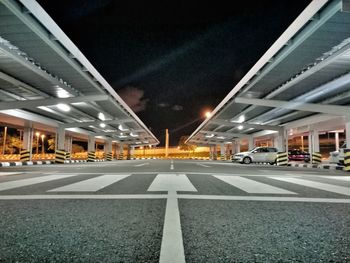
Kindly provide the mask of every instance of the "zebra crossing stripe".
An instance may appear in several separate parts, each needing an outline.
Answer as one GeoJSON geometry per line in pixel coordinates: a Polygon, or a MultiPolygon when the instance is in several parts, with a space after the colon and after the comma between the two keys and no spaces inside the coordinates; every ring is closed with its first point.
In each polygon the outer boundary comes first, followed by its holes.
{"type": "Polygon", "coordinates": [[[348,187],[338,186],[325,183],[323,183],[312,181],[297,178],[275,177],[269,177],[272,179],[286,182],[300,185],[308,187],[335,193],[350,196],[350,188],[348,187]]]}
{"type": "Polygon", "coordinates": [[[266,184],[249,179],[243,177],[237,176],[224,176],[212,175],[215,177],[220,180],[244,191],[248,193],[259,194],[296,194],[296,193],[283,189],[266,184]]]}
{"type": "Polygon", "coordinates": [[[43,176],[20,180],[6,182],[0,183],[0,191],[8,190],[10,189],[22,187],[50,181],[67,178],[70,177],[76,176],[79,174],[53,174],[51,175],[43,176]]]}
{"type": "Polygon", "coordinates": [[[350,181],[350,177],[342,176],[328,176],[324,178],[331,179],[339,180],[346,181],[350,181]]]}
{"type": "Polygon", "coordinates": [[[106,174],[104,175],[103,175],[86,180],[71,184],[57,188],[46,191],[48,192],[95,192],[104,188],[125,178],[131,175],[129,174],[106,174]]]}

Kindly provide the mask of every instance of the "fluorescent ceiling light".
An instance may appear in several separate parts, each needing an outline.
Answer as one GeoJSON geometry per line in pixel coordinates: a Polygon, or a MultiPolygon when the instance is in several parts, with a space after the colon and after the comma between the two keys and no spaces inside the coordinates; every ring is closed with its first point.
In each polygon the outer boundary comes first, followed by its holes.
{"type": "Polygon", "coordinates": [[[221,136],[216,137],[219,139],[225,139],[227,137],[221,136]]]}
{"type": "Polygon", "coordinates": [[[38,108],[45,111],[52,113],[56,114],[54,113],[57,113],[53,110],[45,106],[38,106],[40,107],[36,107],[38,108]]]}
{"type": "Polygon", "coordinates": [[[72,96],[72,94],[71,94],[57,85],[55,87],[57,88],[56,93],[58,98],[67,98],[72,96]]]}
{"type": "Polygon", "coordinates": [[[69,112],[71,110],[70,106],[69,106],[66,104],[57,104],[56,107],[60,110],[64,112],[69,112]]]}
{"type": "Polygon", "coordinates": [[[118,129],[121,131],[127,131],[130,129],[126,128],[122,128],[124,127],[120,124],[119,123],[118,129]]]}
{"type": "Polygon", "coordinates": [[[214,134],[209,134],[211,135],[205,135],[206,138],[211,138],[215,136],[214,134]]]}
{"type": "Polygon", "coordinates": [[[130,136],[134,137],[138,137],[140,135],[136,134],[133,134],[131,131],[130,136]]]}
{"type": "Polygon", "coordinates": [[[238,128],[240,130],[242,130],[244,127],[241,125],[239,125],[238,128]]]}
{"type": "Polygon", "coordinates": [[[98,118],[103,121],[105,121],[106,118],[105,117],[104,113],[100,112],[98,115],[98,118]]]}
{"type": "Polygon", "coordinates": [[[106,126],[106,124],[105,123],[101,123],[98,125],[102,128],[105,128],[106,126]]]}

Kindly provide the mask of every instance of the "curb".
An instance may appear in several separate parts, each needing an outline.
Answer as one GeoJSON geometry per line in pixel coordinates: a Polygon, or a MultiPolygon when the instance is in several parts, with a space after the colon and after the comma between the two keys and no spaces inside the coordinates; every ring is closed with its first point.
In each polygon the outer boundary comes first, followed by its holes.
{"type": "Polygon", "coordinates": [[[290,163],[287,165],[293,167],[310,168],[322,169],[335,170],[343,170],[343,166],[336,165],[332,165],[320,164],[322,165],[316,164],[298,164],[290,163]]]}
{"type": "MultiPolygon", "coordinates": [[[[0,162],[0,167],[4,167],[21,166],[27,166],[38,165],[42,165],[55,164],[55,162],[53,161],[27,161],[25,162],[0,162]]],[[[65,160],[64,164],[65,163],[84,163],[88,161],[84,160],[65,160]]],[[[105,162],[105,160],[99,159],[97,160],[94,161],[96,162],[105,162]]]]}

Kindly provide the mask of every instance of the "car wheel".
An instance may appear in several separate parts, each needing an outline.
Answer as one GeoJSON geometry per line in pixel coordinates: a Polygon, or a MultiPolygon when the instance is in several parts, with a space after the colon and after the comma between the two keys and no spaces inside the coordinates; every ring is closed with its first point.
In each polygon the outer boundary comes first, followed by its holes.
{"type": "Polygon", "coordinates": [[[250,164],[251,162],[251,158],[247,157],[246,156],[243,160],[243,163],[246,164],[250,164]]]}

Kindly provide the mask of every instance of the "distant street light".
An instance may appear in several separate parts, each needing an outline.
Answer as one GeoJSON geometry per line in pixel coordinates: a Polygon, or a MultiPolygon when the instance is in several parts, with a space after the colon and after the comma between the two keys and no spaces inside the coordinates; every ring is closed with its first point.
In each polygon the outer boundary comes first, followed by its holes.
{"type": "Polygon", "coordinates": [[[211,112],[207,111],[205,114],[206,118],[212,117],[211,116],[211,112]]]}
{"type": "Polygon", "coordinates": [[[44,141],[45,135],[43,134],[41,135],[42,143],[42,156],[44,153],[44,141]]]}
{"type": "Polygon", "coordinates": [[[38,154],[39,139],[39,137],[40,133],[38,132],[35,133],[35,134],[37,138],[36,147],[36,154],[38,154]]]}

